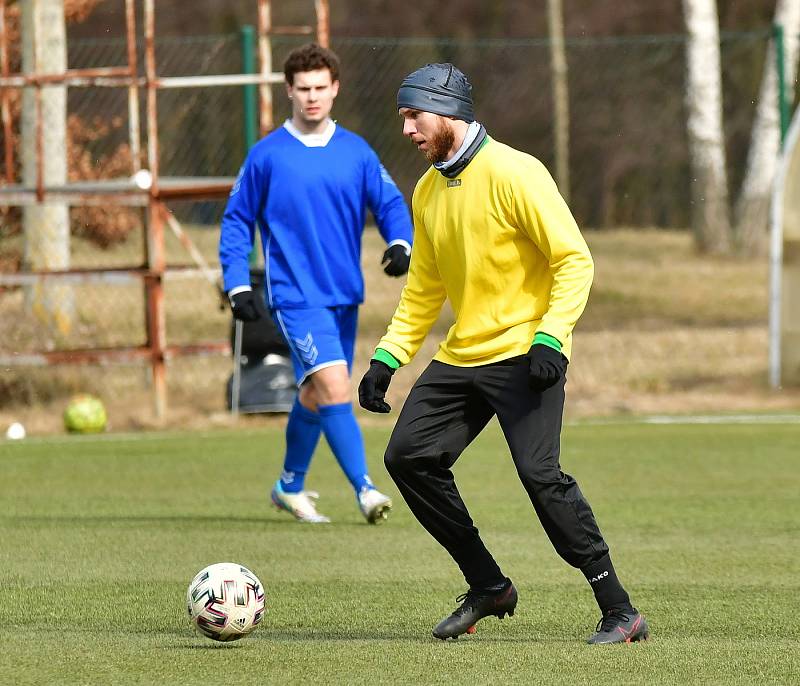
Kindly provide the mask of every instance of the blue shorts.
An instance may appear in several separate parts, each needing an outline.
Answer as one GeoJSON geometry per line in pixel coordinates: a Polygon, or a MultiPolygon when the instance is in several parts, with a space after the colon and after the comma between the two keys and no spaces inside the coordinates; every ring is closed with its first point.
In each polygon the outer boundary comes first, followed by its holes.
{"type": "Polygon", "coordinates": [[[352,366],[356,336],[358,313],[358,305],[349,305],[324,308],[272,310],[273,317],[280,328],[289,346],[298,386],[302,384],[311,374],[323,368],[340,364],[346,364],[349,372],[352,366]]]}

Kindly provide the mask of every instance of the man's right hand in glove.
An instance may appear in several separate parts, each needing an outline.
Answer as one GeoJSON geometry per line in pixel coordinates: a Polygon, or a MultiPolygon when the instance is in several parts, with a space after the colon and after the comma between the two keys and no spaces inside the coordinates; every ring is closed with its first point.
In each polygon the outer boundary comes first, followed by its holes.
{"type": "Polygon", "coordinates": [[[372,359],[368,370],[359,384],[358,392],[360,406],[369,411],[379,413],[388,413],[391,409],[390,405],[384,400],[385,394],[388,389],[394,370],[384,363],[376,359],[372,359]]]}
{"type": "Polygon", "coordinates": [[[396,244],[387,248],[382,257],[382,265],[386,274],[393,277],[398,277],[408,273],[410,262],[410,253],[404,245],[400,244],[396,244]]]}
{"type": "Polygon", "coordinates": [[[255,295],[252,290],[237,292],[229,298],[233,315],[236,319],[247,322],[257,321],[260,317],[256,304],[255,295]]]}

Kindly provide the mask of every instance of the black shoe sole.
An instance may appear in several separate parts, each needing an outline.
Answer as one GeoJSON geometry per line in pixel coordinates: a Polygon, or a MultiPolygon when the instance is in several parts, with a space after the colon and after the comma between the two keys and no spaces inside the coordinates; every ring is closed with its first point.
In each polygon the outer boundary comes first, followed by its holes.
{"type": "MultiPolygon", "coordinates": [[[[464,634],[471,635],[475,634],[477,631],[477,623],[470,626],[462,633],[450,636],[440,636],[433,632],[432,636],[437,639],[442,641],[453,640],[457,640],[459,636],[464,634]]],[[[499,613],[492,615],[491,614],[481,618],[482,619],[489,617],[494,616],[501,620],[507,616],[512,618],[514,615],[514,609],[507,611],[503,611],[499,613]]]]}
{"type": "Polygon", "coordinates": [[[648,641],[650,636],[649,632],[642,635],[633,637],[627,638],[623,640],[616,641],[600,642],[590,643],[590,645],[613,645],[628,644],[648,641]]]}
{"type": "Polygon", "coordinates": [[[641,619],[644,626],[639,628],[639,630],[631,636],[622,638],[620,640],[596,642],[590,640],[586,641],[591,645],[608,645],[627,644],[640,642],[649,640],[650,634],[649,627],[643,615],[641,619]]]}

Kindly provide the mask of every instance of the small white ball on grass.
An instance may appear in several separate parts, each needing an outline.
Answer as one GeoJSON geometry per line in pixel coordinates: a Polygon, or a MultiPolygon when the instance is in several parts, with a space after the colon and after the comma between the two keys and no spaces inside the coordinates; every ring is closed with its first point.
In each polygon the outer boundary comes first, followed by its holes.
{"type": "Polygon", "coordinates": [[[7,439],[12,440],[19,440],[24,439],[26,435],[26,431],[23,425],[18,422],[13,422],[7,429],[5,434],[7,439]]]}

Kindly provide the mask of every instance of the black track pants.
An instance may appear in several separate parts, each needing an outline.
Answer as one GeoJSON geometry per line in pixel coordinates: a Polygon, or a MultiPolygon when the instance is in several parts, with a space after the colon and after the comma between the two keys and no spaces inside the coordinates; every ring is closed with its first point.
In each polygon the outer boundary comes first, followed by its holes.
{"type": "Polygon", "coordinates": [[[462,452],[496,414],[507,442],[520,479],[549,538],[559,555],[573,567],[583,568],[609,552],[591,510],[574,479],[561,471],[559,461],[561,424],[564,399],[564,380],[542,393],[529,390],[527,360],[521,356],[498,363],[472,368],[457,367],[433,361],[415,383],[404,405],[387,447],[384,463],[409,507],[422,525],[454,558],[472,589],[488,588],[503,581],[504,576],[483,543],[455,484],[451,468],[462,452]]]}

